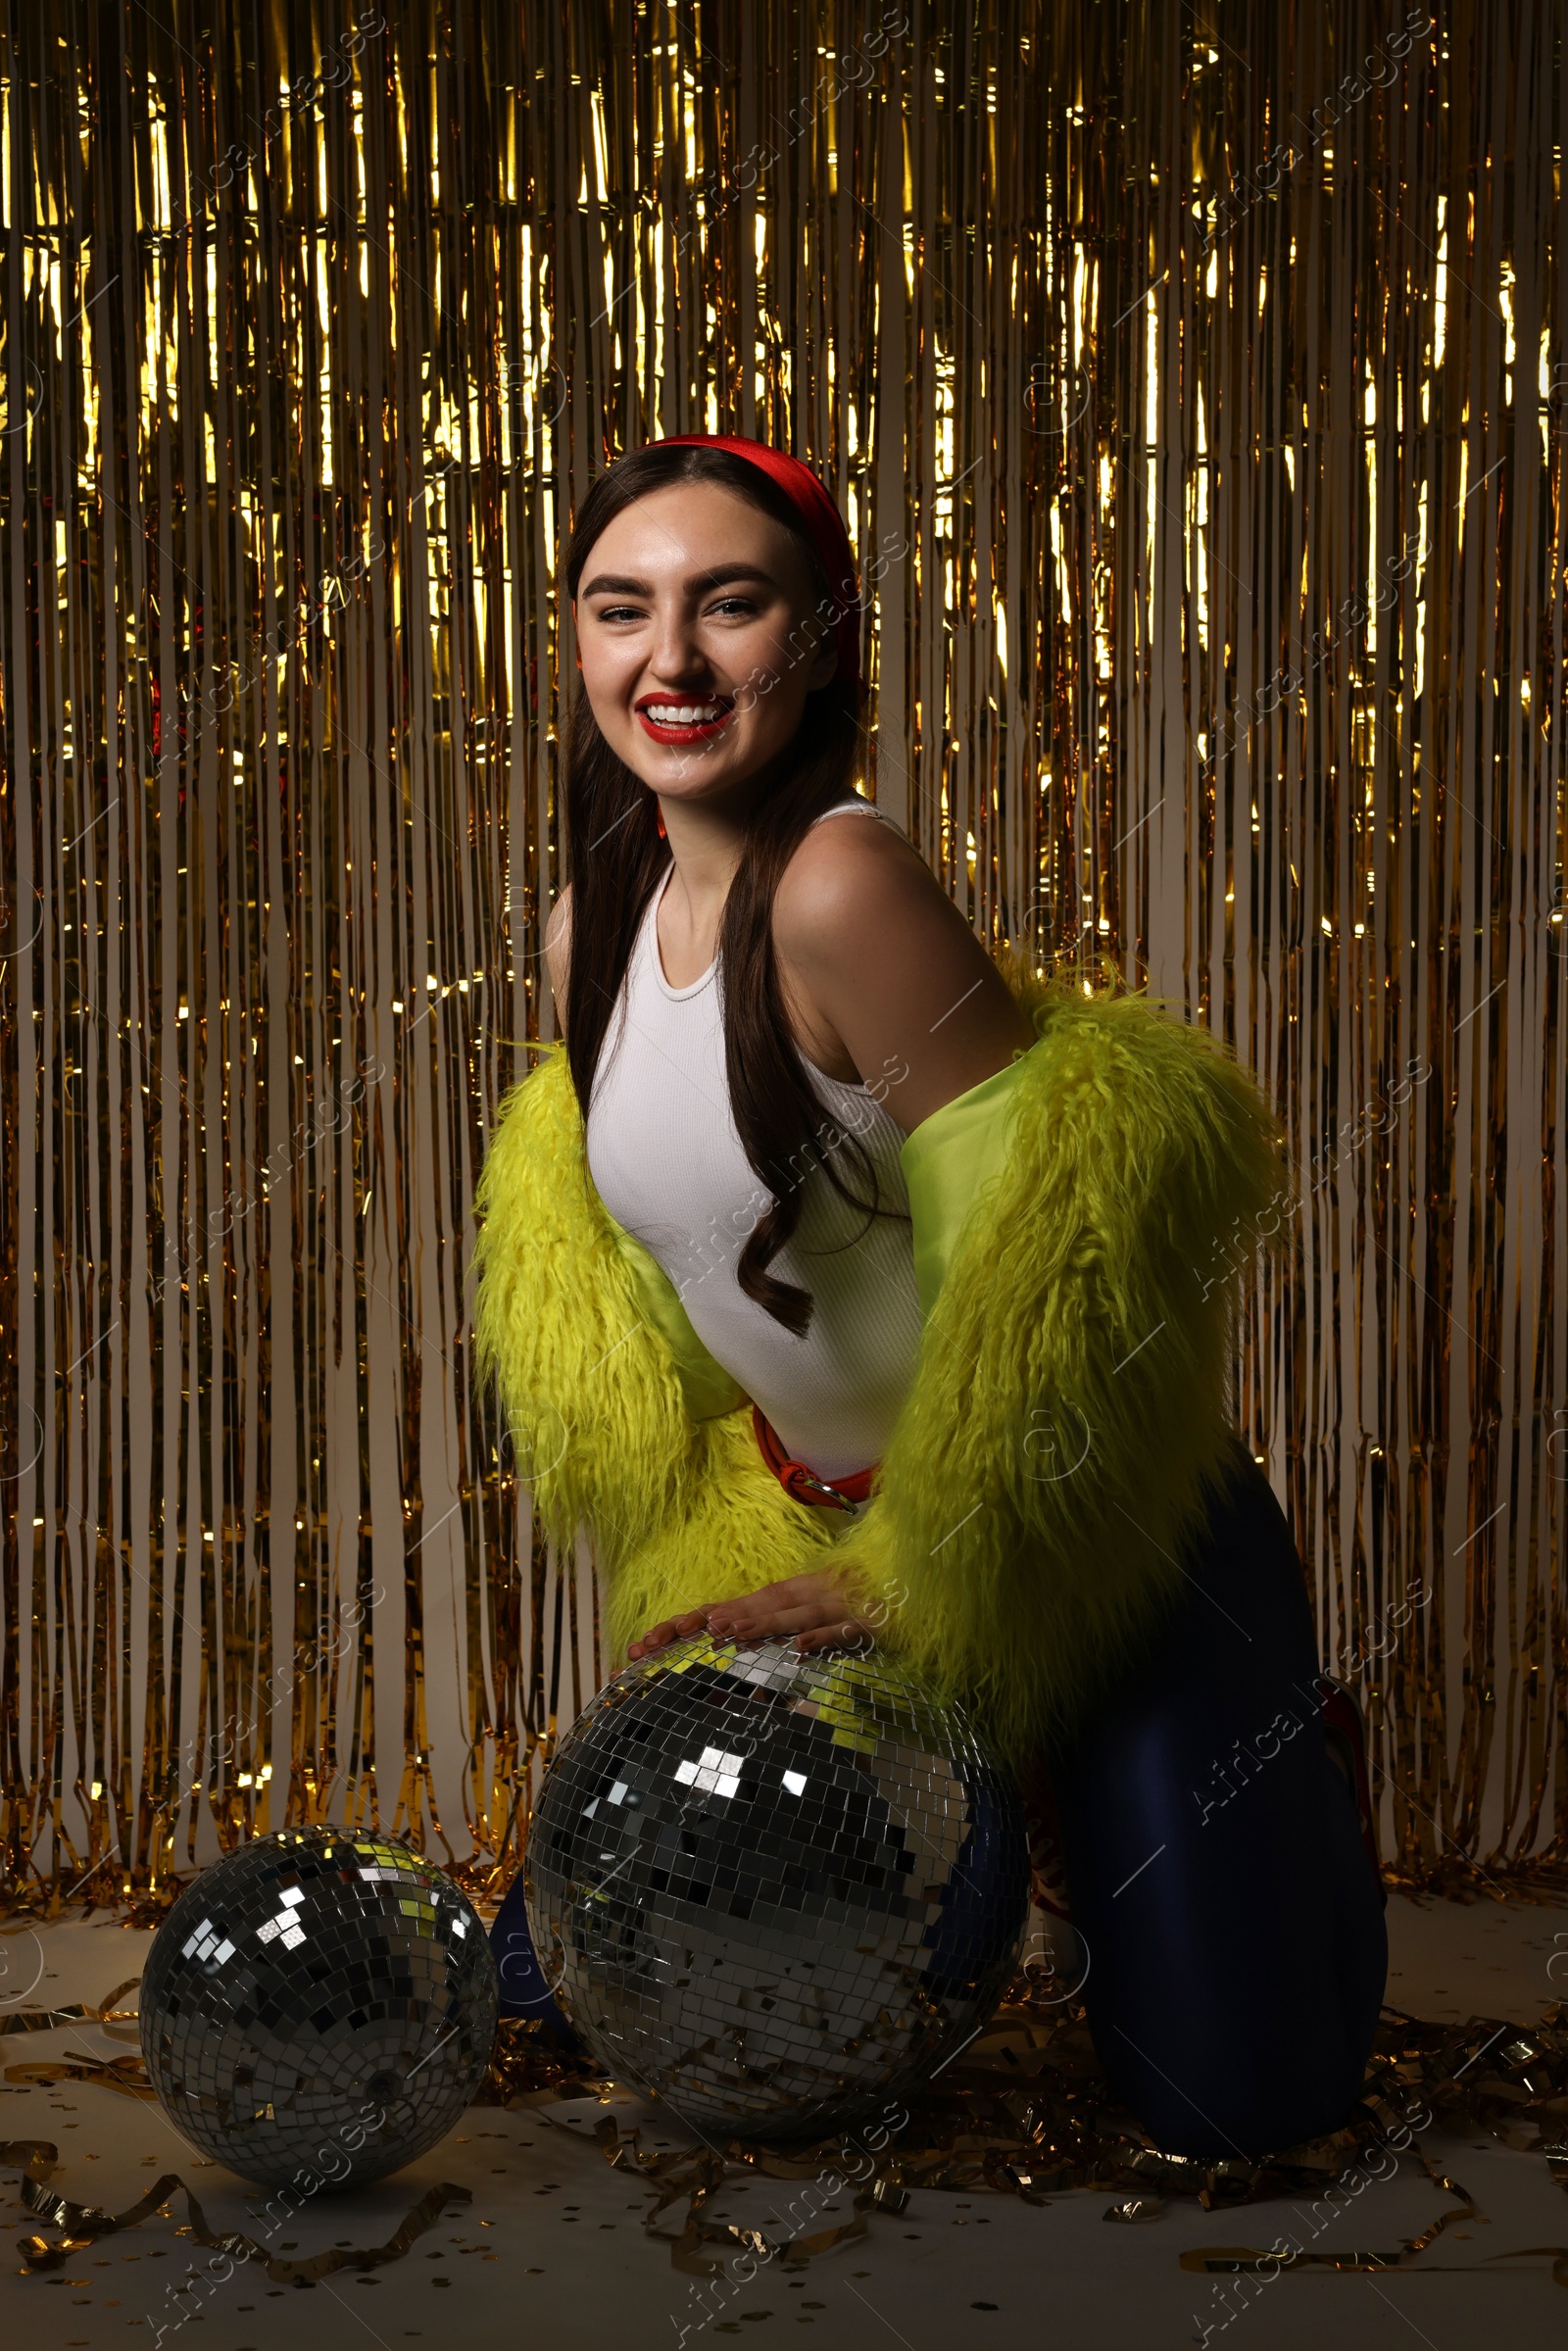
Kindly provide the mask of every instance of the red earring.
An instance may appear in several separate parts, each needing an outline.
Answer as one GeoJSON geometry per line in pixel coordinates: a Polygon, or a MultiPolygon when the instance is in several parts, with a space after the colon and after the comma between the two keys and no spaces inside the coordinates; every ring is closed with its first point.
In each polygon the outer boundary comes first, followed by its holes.
{"type": "Polygon", "coordinates": [[[662,839],[667,838],[666,829],[662,809],[660,809],[657,818],[659,836],[662,839]]]}

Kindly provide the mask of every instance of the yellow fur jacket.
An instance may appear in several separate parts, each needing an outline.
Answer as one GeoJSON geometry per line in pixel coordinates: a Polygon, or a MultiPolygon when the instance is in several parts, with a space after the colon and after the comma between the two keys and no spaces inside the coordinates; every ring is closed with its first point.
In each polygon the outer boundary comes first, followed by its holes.
{"type": "Polygon", "coordinates": [[[558,1047],[505,1101],[477,1190],[476,1374],[497,1381],[520,1472],[546,1534],[564,1547],[585,1537],[603,1579],[612,1654],[660,1618],[830,1563],[910,1667],[974,1707],[1002,1749],[1017,1755],[1061,1729],[1156,1632],[1231,1451],[1235,1274],[1253,1252],[1284,1169],[1279,1123],[1228,1047],[1141,994],[1090,995],[1003,966],[1037,1034],[1011,1064],[916,1126],[904,1147],[923,1329],[917,1365],[868,1502],[857,1516],[791,1500],[759,1455],[747,1398],[697,1339],[673,1286],[647,1249],[612,1220],[593,1188],[564,1050],[558,1047]]]}

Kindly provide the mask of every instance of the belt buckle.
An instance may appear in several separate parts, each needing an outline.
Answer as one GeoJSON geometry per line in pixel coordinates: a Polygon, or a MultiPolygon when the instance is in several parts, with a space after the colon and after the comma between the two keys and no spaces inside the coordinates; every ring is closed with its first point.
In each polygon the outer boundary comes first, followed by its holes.
{"type": "Polygon", "coordinates": [[[861,1505],[857,1503],[828,1484],[815,1477],[813,1473],[807,1470],[806,1474],[808,1484],[818,1493],[829,1497],[833,1503],[853,1517],[858,1516],[861,1505]]]}

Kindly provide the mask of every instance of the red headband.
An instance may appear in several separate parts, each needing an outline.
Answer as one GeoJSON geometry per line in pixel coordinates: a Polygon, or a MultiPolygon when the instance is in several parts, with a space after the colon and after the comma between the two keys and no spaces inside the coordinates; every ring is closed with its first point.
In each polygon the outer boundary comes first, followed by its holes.
{"type": "Polygon", "coordinates": [[[831,599],[840,676],[860,686],[860,600],[856,578],[854,555],[844,520],[833,499],[815,473],[799,459],[766,443],[740,436],[687,434],[668,437],[656,446],[688,446],[717,448],[746,459],[763,470],[785,494],[796,511],[819,558],[831,599]]]}

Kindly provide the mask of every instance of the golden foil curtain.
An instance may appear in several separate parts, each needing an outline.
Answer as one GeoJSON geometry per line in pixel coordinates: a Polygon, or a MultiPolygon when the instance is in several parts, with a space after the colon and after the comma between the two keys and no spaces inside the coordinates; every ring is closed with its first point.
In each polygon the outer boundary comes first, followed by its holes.
{"type": "Polygon", "coordinates": [[[564,526],[606,458],[660,431],[738,428],[810,457],[843,500],[871,593],[876,789],[986,938],[1152,986],[1230,1037],[1288,1113],[1297,1164],[1277,1271],[1233,1237],[1250,1283],[1238,1403],[1315,1575],[1324,1655],[1369,1701],[1389,1846],[1412,1877],[1560,1852],[1565,1811],[1562,1552],[1568,1451],[1563,1160],[1565,450],[1562,11],[1516,0],[1392,5],[785,3],[336,7],[305,0],[13,11],[1,47],[0,955],[3,1842],[10,1887],[153,1886],[246,1829],[327,1815],[392,1827],[478,1868],[515,1845],[531,1773],[600,1674],[591,1579],[536,1546],[492,1402],[469,1385],[469,1200],[498,1100],[552,1020],[538,946],[558,875],[563,641],[552,571],[564,526]]]}

